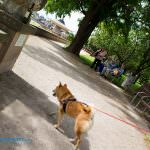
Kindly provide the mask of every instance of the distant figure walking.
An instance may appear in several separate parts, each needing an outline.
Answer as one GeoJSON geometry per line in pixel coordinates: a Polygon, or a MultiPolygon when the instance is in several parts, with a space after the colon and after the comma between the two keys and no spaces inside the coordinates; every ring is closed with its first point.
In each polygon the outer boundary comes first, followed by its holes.
{"type": "Polygon", "coordinates": [[[92,69],[94,66],[95,71],[96,71],[98,67],[101,63],[101,62],[105,57],[107,55],[107,51],[104,49],[100,49],[96,51],[93,56],[95,57],[95,59],[91,66],[92,69]]]}
{"type": "Polygon", "coordinates": [[[124,89],[128,89],[132,84],[134,81],[136,77],[135,77],[134,73],[130,73],[128,74],[127,74],[126,78],[121,85],[124,89]]]}

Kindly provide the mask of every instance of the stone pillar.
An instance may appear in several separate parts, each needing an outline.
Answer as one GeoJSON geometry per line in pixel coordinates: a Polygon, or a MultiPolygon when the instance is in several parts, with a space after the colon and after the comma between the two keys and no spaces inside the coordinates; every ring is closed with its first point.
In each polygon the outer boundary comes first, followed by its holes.
{"type": "Polygon", "coordinates": [[[0,73],[5,72],[11,70],[17,59],[27,39],[28,35],[26,33],[24,34],[20,34],[20,32],[13,32],[13,31],[10,33],[11,32],[7,33],[11,37],[7,38],[6,37],[7,41],[5,41],[5,42],[1,44],[0,55],[1,56],[0,59],[0,73]]]}
{"type": "Polygon", "coordinates": [[[1,0],[0,3],[0,73],[5,72],[11,70],[17,59],[28,37],[28,36],[31,32],[31,27],[27,24],[25,24],[23,23],[25,14],[32,5],[35,4],[33,10],[38,10],[42,8],[42,6],[47,2],[44,0],[1,0]]]}

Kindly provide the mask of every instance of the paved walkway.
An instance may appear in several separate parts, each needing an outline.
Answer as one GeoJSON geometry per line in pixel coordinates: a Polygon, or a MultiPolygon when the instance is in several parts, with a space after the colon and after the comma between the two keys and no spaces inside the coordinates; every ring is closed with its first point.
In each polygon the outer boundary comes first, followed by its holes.
{"type": "MultiPolygon", "coordinates": [[[[57,110],[57,101],[52,95],[52,91],[59,81],[63,83],[67,83],[73,94],[80,100],[85,102],[94,104],[97,107],[104,111],[112,114],[124,120],[138,124],[141,126],[146,128],[146,124],[130,107],[126,97],[120,89],[101,78],[92,70],[87,66],[81,63],[77,57],[63,50],[57,43],[41,38],[33,36],[30,36],[21,54],[14,67],[12,72],[4,74],[0,77],[0,137],[23,137],[31,139],[31,143],[13,144],[11,143],[0,143],[0,149],[5,150],[73,150],[73,146],[68,139],[73,137],[73,127],[74,121],[67,117],[65,117],[62,126],[65,132],[65,136],[53,128],[56,118],[56,116],[49,117],[49,114],[57,110]]],[[[83,141],[79,150],[148,150],[142,134],[136,129],[96,111],[95,114],[95,122],[93,128],[83,137],[83,141]]]]}

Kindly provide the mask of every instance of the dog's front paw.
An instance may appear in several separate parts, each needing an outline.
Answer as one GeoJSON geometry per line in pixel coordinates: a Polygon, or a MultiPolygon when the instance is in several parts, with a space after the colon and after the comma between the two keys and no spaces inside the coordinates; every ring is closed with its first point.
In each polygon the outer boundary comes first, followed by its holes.
{"type": "Polygon", "coordinates": [[[69,141],[73,144],[75,145],[75,139],[73,138],[69,138],[69,141]]]}
{"type": "Polygon", "coordinates": [[[79,146],[77,145],[75,145],[75,150],[79,150],[79,146]]]}
{"type": "Polygon", "coordinates": [[[54,128],[58,129],[60,127],[58,126],[60,125],[56,124],[55,123],[54,128]]]}
{"type": "Polygon", "coordinates": [[[57,124],[55,124],[54,127],[55,128],[60,132],[63,134],[64,134],[64,130],[60,128],[61,127],[57,124]]]}
{"type": "Polygon", "coordinates": [[[69,138],[69,141],[75,146],[75,150],[78,150],[79,146],[76,144],[76,140],[71,138],[69,138]]]}

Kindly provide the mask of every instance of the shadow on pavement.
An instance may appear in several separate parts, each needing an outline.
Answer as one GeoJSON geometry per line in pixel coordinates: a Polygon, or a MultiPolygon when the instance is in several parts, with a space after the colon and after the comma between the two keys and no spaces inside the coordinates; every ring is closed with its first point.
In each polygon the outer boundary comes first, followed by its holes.
{"type": "MultiPolygon", "coordinates": [[[[25,45],[24,52],[24,53],[42,63],[56,70],[64,73],[65,75],[70,77],[85,84],[90,87],[96,91],[113,99],[114,98],[119,102],[123,103],[122,102],[121,98],[119,97],[123,95],[117,91],[119,90],[117,90],[107,83],[106,82],[105,80],[101,80],[100,84],[95,77],[95,72],[91,71],[91,68],[86,67],[88,68],[82,70],[81,67],[84,65],[84,69],[85,68],[85,64],[81,64],[81,62],[77,60],[76,56],[61,49],[61,52],[57,52],[55,53],[49,49],[49,51],[44,51],[46,50],[39,48],[41,47],[36,47],[29,45],[25,45]],[[66,57],[63,56],[66,55],[66,57]],[[94,73],[94,75],[91,74],[94,73]],[[68,55],[68,59],[67,57],[68,55]],[[63,58],[60,58],[61,57],[63,58]]],[[[127,103],[127,101],[124,101],[124,103],[127,103]]],[[[57,46],[58,48],[58,45],[57,46]]]]}
{"type": "MultiPolygon", "coordinates": [[[[117,88],[115,88],[109,83],[105,80],[104,79],[100,79],[100,77],[96,77],[96,73],[87,66],[82,63],[81,62],[79,58],[73,54],[70,53],[62,49],[62,47],[52,41],[50,41],[46,39],[40,38],[45,42],[46,42],[54,47],[51,51],[51,47],[49,47],[46,45],[45,47],[41,47],[39,46],[35,47],[31,45],[25,45],[24,50],[23,52],[34,59],[47,66],[63,73],[67,76],[68,76],[88,86],[99,93],[100,93],[110,98],[111,100],[109,101],[108,99],[108,102],[116,101],[118,103],[122,105],[128,109],[129,105],[129,101],[128,103],[129,98],[122,92],[119,92],[117,88]],[[100,82],[98,81],[99,79],[100,81],[100,82]],[[83,68],[85,69],[80,69],[83,68]]],[[[119,109],[124,113],[125,113],[127,118],[135,122],[139,122],[142,120],[137,120],[128,113],[123,110],[119,109]]]]}
{"type": "MultiPolygon", "coordinates": [[[[35,114],[35,119],[37,115],[43,118],[51,124],[54,124],[56,121],[56,115],[52,116],[50,116],[50,114],[57,111],[57,105],[50,100],[47,95],[44,94],[44,93],[32,86],[16,74],[12,72],[8,72],[10,73],[5,73],[0,76],[0,118],[1,122],[0,127],[0,137],[24,137],[25,133],[24,129],[28,129],[29,133],[30,132],[29,136],[32,136],[32,129],[33,128],[29,127],[32,123],[27,122],[23,117],[22,120],[21,128],[15,119],[15,116],[13,119],[8,116],[18,115],[20,115],[16,113],[18,113],[20,108],[19,109],[17,105],[13,107],[17,109],[10,110],[7,112],[12,113],[7,115],[4,113],[7,108],[14,103],[16,103],[14,104],[20,103],[24,105],[32,111],[32,114],[35,114]]],[[[69,118],[64,118],[64,121],[62,122],[62,126],[65,132],[65,136],[67,136],[71,139],[74,135],[73,130],[74,122],[69,118]]],[[[89,142],[87,138],[88,137],[84,138],[83,137],[83,142],[81,145],[81,150],[85,150],[83,149],[89,150],[89,142]]],[[[3,150],[6,149],[12,149],[12,144],[8,144],[4,145],[3,150]]],[[[22,109],[20,111],[21,115],[23,113],[26,113],[22,115],[27,115],[29,114],[22,109]]],[[[34,148],[37,146],[35,142],[34,148]]],[[[18,145],[14,145],[15,148],[18,145]]],[[[26,148],[31,145],[27,145],[27,147],[26,148]]]]}

